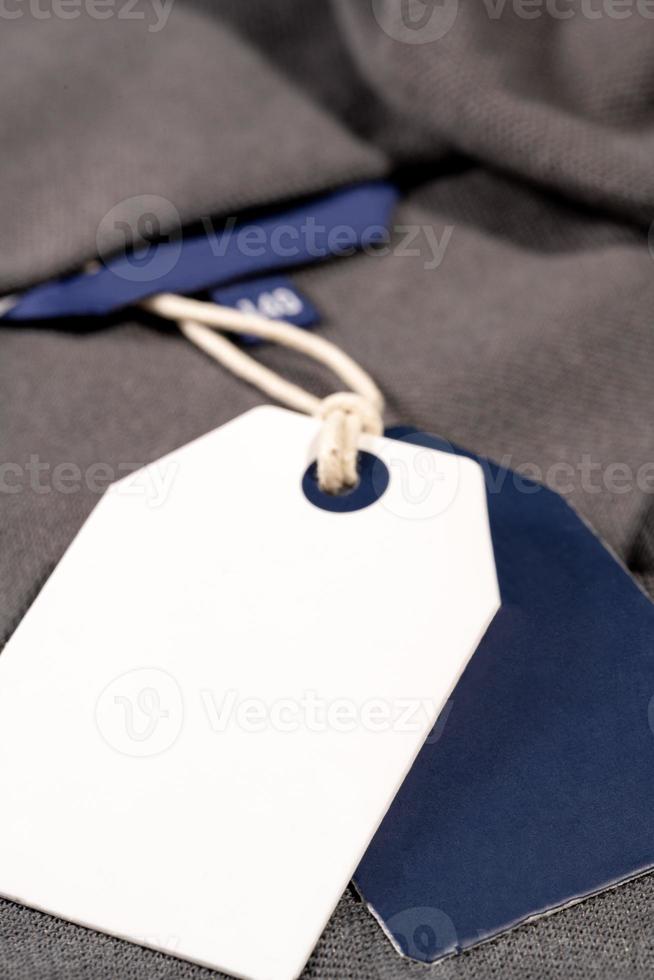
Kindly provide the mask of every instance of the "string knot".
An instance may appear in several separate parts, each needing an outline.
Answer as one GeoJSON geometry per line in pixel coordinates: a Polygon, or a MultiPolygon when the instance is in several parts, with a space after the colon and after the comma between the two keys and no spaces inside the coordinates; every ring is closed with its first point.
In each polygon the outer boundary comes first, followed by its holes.
{"type": "Polygon", "coordinates": [[[360,394],[352,392],[336,392],[321,401],[315,414],[324,421],[319,440],[317,464],[319,486],[324,492],[335,494],[356,486],[358,480],[357,463],[359,439],[362,433],[378,436],[383,433],[382,404],[378,405],[360,394]]]}
{"type": "Polygon", "coordinates": [[[150,312],[176,321],[186,337],[233,373],[283,404],[324,420],[319,439],[317,466],[319,487],[325,492],[336,494],[358,484],[357,462],[359,438],[363,432],[377,437],[383,433],[384,397],[371,377],[346,353],[327,339],[285,322],[173,294],[159,294],[142,301],[141,305],[150,312]],[[322,400],[258,362],[222,335],[222,331],[254,335],[308,355],[332,370],[352,391],[337,392],[322,400]]]}

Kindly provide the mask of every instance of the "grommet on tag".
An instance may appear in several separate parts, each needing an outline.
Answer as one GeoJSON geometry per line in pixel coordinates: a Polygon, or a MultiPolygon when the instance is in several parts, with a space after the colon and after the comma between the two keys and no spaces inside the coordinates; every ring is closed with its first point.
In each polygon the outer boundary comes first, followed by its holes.
{"type": "Polygon", "coordinates": [[[302,481],[302,490],[308,501],[320,509],[337,513],[346,513],[361,510],[373,504],[383,496],[389,485],[390,475],[386,464],[376,456],[364,451],[359,451],[357,462],[357,481],[354,486],[337,493],[325,491],[320,486],[318,472],[318,461],[314,461],[305,471],[302,481]]]}

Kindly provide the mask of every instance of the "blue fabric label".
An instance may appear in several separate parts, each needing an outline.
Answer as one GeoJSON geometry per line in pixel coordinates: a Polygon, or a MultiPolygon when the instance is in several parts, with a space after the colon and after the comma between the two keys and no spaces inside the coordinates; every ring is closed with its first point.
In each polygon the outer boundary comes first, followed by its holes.
{"type": "Polygon", "coordinates": [[[142,250],[115,258],[97,270],[37,286],[23,294],[4,317],[12,320],[104,315],[159,292],[171,292],[186,295],[237,282],[274,271],[298,267],[388,241],[388,227],[397,196],[397,190],[389,183],[377,181],[358,185],[317,198],[288,210],[245,221],[226,223],[223,228],[195,237],[153,244],[142,250]]]}
{"type": "MultiPolygon", "coordinates": [[[[211,299],[221,305],[229,306],[248,313],[254,313],[273,319],[281,319],[298,326],[309,327],[316,325],[321,319],[316,308],[304,295],[300,293],[288,277],[276,276],[247,281],[211,291],[211,299]]],[[[248,342],[257,343],[256,337],[244,337],[248,342]]]]}
{"type": "MultiPolygon", "coordinates": [[[[562,497],[514,472],[479,459],[486,476],[489,515],[503,603],[381,825],[354,877],[357,887],[405,955],[427,962],[472,946],[537,915],[616,884],[654,867],[654,779],[654,605],[562,497]]],[[[416,432],[391,430],[387,435],[431,448],[452,451],[438,439],[416,432]]]]}

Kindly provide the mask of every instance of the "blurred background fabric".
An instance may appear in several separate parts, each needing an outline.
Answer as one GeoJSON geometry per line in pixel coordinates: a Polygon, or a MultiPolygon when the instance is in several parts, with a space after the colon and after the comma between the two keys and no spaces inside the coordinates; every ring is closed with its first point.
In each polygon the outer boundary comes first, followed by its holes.
{"type": "MultiPolygon", "coordinates": [[[[572,16],[529,16],[508,0],[444,0],[434,6],[413,0],[414,27],[407,27],[405,4],[382,0],[176,0],[167,8],[139,0],[129,17],[37,17],[28,11],[0,25],[0,59],[4,92],[0,114],[0,292],[11,293],[121,249],[120,219],[133,223],[143,194],[160,198],[162,234],[271,207],[362,180],[389,176],[402,190],[389,254],[346,257],[299,271],[294,280],[324,315],[320,333],[342,346],[373,374],[388,398],[387,422],[413,424],[549,483],[567,499],[654,596],[654,263],[647,235],[654,216],[654,8],[588,0],[558,5],[572,16]],[[406,248],[407,227],[416,230],[415,247],[406,248]]],[[[173,331],[130,310],[105,322],[0,325],[0,462],[88,467],[102,460],[110,469],[147,463],[262,401],[258,394],[218,368],[173,331]]],[[[315,978],[478,977],[632,978],[653,976],[654,878],[646,877],[524,927],[460,957],[426,969],[399,959],[378,926],[348,891],[305,972],[315,978]]],[[[180,980],[215,974],[4,902],[0,904],[0,973],[9,980],[180,980]]],[[[0,494],[0,635],[7,639],[98,498],[90,489],[54,493],[47,483],[0,494]]],[[[304,386],[327,394],[332,382],[321,370],[280,350],[261,347],[256,356],[304,386]]]]}

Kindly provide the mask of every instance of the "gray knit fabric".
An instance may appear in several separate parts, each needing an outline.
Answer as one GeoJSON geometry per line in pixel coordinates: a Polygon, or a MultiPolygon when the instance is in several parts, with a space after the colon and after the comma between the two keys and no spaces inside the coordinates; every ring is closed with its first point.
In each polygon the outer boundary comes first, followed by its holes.
{"type": "MultiPolygon", "coordinates": [[[[66,270],[95,255],[98,228],[102,253],[124,244],[119,231],[100,224],[108,210],[136,195],[159,195],[173,204],[183,223],[215,213],[227,213],[382,173],[387,164],[376,147],[364,143],[289,83],[250,46],[234,38],[230,31],[177,2],[164,28],[156,32],[152,3],[140,0],[133,11],[144,19],[78,17],[74,20],[21,18],[4,24],[0,37],[3,77],[12,94],[0,117],[0,158],[3,177],[3,255],[0,267],[0,289],[7,289],[66,270]]],[[[162,232],[179,230],[167,212],[162,217],[162,232]]],[[[133,217],[128,204],[116,220],[133,217]]]]}
{"type": "MultiPolygon", "coordinates": [[[[567,497],[654,595],[654,405],[654,285],[647,230],[654,211],[652,21],[642,16],[523,19],[508,2],[501,16],[489,16],[489,4],[459,3],[452,28],[434,41],[397,40],[399,4],[343,0],[307,4],[305,0],[177,0],[165,26],[153,33],[153,7],[141,2],[144,19],[37,19],[30,15],[1,23],[0,50],[5,96],[0,113],[0,290],[15,290],[121,247],[120,220],[132,221],[142,194],[162,198],[161,233],[356,181],[392,173],[404,191],[388,255],[359,255],[303,270],[294,278],[324,315],[320,330],[369,368],[388,397],[388,422],[411,422],[547,481],[567,497]]],[[[54,486],[55,467],[71,463],[82,476],[98,462],[116,476],[162,455],[261,401],[258,394],[221,371],[174,331],[130,312],[100,324],[13,325],[0,327],[0,461],[19,465],[23,478],[18,491],[0,494],[0,642],[10,635],[102,490],[84,481],[66,493],[54,486]]],[[[528,925],[459,957],[426,969],[399,958],[373,918],[348,890],[306,969],[306,976],[330,980],[427,976],[437,978],[630,978],[654,976],[651,927],[654,878],[645,877],[528,925]]],[[[218,974],[0,902],[0,976],[13,980],[179,980],[218,974]]],[[[278,349],[261,348],[262,360],[317,392],[330,391],[331,378],[311,364],[278,349]]]]}

